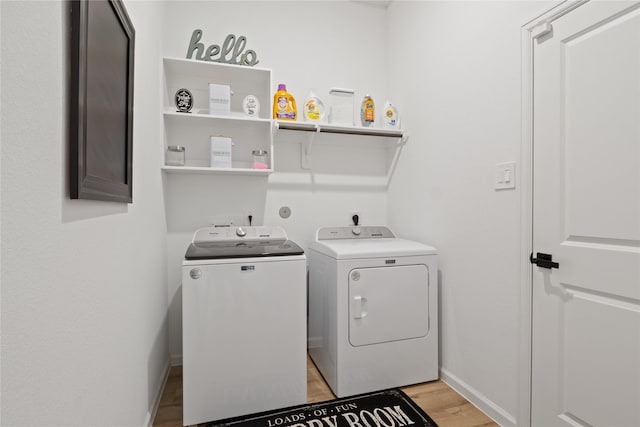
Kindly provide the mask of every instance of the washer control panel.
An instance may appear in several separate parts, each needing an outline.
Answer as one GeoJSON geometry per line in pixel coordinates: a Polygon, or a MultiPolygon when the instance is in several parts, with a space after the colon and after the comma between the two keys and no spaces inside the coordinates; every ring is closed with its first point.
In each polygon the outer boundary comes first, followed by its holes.
{"type": "Polygon", "coordinates": [[[365,239],[388,238],[395,238],[395,236],[389,228],[384,226],[351,226],[349,227],[327,227],[318,229],[316,237],[316,240],[327,240],[350,239],[365,239]]]}
{"type": "Polygon", "coordinates": [[[205,228],[198,229],[193,236],[193,243],[214,242],[219,242],[258,241],[283,241],[287,240],[287,235],[283,228],[276,226],[222,226],[218,227],[214,226],[205,228]]]}

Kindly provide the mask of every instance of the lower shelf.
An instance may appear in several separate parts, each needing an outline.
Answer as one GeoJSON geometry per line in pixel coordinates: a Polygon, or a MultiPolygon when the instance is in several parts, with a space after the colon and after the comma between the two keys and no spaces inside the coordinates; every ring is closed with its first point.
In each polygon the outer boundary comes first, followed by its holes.
{"type": "Polygon", "coordinates": [[[174,174],[208,174],[231,175],[244,175],[267,176],[274,171],[271,169],[263,169],[241,168],[220,168],[202,167],[180,166],[164,166],[161,168],[165,173],[174,174]]]}

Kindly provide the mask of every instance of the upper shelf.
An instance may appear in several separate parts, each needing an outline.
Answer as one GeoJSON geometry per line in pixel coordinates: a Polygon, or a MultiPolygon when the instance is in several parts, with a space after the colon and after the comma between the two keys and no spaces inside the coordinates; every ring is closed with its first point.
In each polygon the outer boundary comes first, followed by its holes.
{"type": "Polygon", "coordinates": [[[185,75],[191,78],[195,77],[210,78],[213,71],[217,77],[223,81],[240,81],[248,79],[255,79],[257,75],[263,75],[265,79],[269,79],[271,73],[270,69],[206,61],[172,57],[164,57],[164,65],[168,74],[175,75],[185,75]]]}
{"type": "Polygon", "coordinates": [[[358,127],[354,127],[316,123],[289,121],[274,121],[275,129],[286,130],[341,134],[372,136],[398,138],[405,138],[405,133],[401,130],[358,127]]]}
{"type": "Polygon", "coordinates": [[[248,95],[256,96],[260,104],[260,119],[271,120],[271,103],[272,95],[271,70],[262,68],[188,59],[165,57],[163,61],[164,77],[164,99],[163,104],[166,109],[175,105],[175,92],[182,88],[188,89],[193,94],[193,110],[208,111],[209,107],[209,84],[213,83],[229,86],[231,91],[230,108],[232,112],[242,113],[243,109],[242,104],[244,98],[248,95]]]}
{"type": "Polygon", "coordinates": [[[183,113],[170,109],[166,109],[164,113],[165,117],[167,118],[176,120],[207,119],[249,122],[271,123],[271,119],[267,119],[254,117],[250,117],[242,113],[233,112],[228,115],[212,115],[208,114],[206,109],[204,113],[200,112],[183,113]]]}

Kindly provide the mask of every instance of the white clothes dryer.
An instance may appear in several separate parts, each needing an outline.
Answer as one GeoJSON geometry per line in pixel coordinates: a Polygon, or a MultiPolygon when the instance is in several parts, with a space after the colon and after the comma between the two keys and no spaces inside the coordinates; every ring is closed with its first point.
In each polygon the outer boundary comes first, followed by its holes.
{"type": "Polygon", "coordinates": [[[319,229],[309,251],[309,354],[335,395],[339,397],[430,381],[438,379],[438,299],[436,250],[432,247],[416,242],[398,238],[386,227],[331,227],[319,229]]]}
{"type": "Polygon", "coordinates": [[[306,259],[303,249],[288,239],[282,227],[211,227],[197,230],[187,251],[182,269],[183,325],[183,424],[189,425],[306,403],[307,392],[306,375],[306,300],[306,259]]]}

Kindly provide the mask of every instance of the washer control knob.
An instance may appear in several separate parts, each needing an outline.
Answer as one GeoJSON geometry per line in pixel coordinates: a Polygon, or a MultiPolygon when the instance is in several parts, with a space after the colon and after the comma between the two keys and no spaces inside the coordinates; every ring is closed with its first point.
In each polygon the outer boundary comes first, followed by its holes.
{"type": "Polygon", "coordinates": [[[357,236],[359,236],[361,234],[361,230],[360,227],[355,227],[352,229],[352,233],[357,236]]]}
{"type": "Polygon", "coordinates": [[[246,236],[246,231],[245,229],[241,227],[237,227],[236,231],[236,235],[239,237],[243,237],[246,236]]]}

